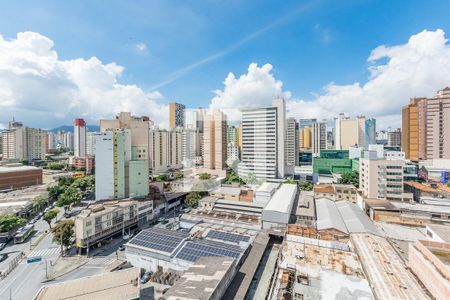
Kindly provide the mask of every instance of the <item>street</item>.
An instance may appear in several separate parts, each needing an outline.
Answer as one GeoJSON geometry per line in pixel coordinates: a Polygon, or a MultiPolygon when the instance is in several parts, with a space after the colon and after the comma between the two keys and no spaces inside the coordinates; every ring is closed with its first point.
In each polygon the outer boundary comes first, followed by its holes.
{"type": "MultiPolygon", "coordinates": [[[[43,261],[27,264],[26,258],[22,260],[18,266],[4,279],[0,281],[0,299],[32,299],[42,285],[42,281],[45,279],[46,273],[46,264],[48,269],[51,262],[55,261],[60,256],[60,247],[52,242],[52,234],[50,233],[44,237],[36,248],[30,251],[30,246],[39,236],[42,233],[49,229],[48,224],[41,219],[34,224],[36,232],[28,241],[22,244],[14,244],[10,242],[7,247],[0,252],[5,253],[16,251],[22,251],[26,253],[28,257],[41,256],[43,261]]],[[[58,219],[62,217],[62,212],[59,213],[58,219]]],[[[8,261],[4,261],[2,263],[8,263],[8,261]]]]}

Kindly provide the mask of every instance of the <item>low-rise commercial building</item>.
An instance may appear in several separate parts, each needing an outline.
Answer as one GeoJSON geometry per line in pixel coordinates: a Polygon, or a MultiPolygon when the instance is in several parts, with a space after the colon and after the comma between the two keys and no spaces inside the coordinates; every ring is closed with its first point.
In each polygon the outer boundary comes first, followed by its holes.
{"type": "Polygon", "coordinates": [[[289,223],[293,207],[294,202],[297,196],[297,184],[281,184],[270,200],[264,208],[262,212],[262,224],[264,229],[268,229],[274,227],[286,226],[289,223]]]}
{"type": "Polygon", "coordinates": [[[89,249],[89,247],[121,232],[124,234],[130,229],[146,225],[153,217],[153,201],[144,199],[137,200],[129,199],[117,201],[106,201],[90,205],[79,213],[75,219],[75,230],[76,246],[81,250],[82,248],[89,249]]]}
{"type": "Polygon", "coordinates": [[[0,191],[5,191],[10,190],[42,184],[43,176],[42,169],[40,168],[29,166],[24,166],[20,164],[11,164],[4,167],[0,167],[0,191]]]}
{"type": "Polygon", "coordinates": [[[174,300],[182,299],[189,300],[203,299],[214,300],[220,300],[224,294],[232,280],[236,272],[235,260],[228,257],[200,257],[175,283],[164,295],[161,299],[174,300]]]}
{"type": "Polygon", "coordinates": [[[319,198],[322,197],[326,197],[335,201],[346,200],[356,204],[357,196],[357,191],[356,187],[350,184],[319,184],[314,186],[314,191],[315,197],[319,198]]]}

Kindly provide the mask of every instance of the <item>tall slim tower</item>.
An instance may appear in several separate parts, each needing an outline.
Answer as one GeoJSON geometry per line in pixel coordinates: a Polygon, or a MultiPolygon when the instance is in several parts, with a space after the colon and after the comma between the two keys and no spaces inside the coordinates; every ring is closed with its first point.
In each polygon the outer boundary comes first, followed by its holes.
{"type": "Polygon", "coordinates": [[[170,129],[174,129],[178,127],[184,127],[185,119],[185,109],[186,109],[185,105],[178,103],[174,102],[170,102],[172,103],[169,103],[169,127],[170,129]]]}
{"type": "Polygon", "coordinates": [[[74,120],[74,155],[78,157],[85,157],[86,155],[86,123],[84,119],[78,118],[74,120]]]}
{"type": "Polygon", "coordinates": [[[205,116],[204,125],[203,147],[204,155],[204,167],[210,169],[222,170],[225,169],[226,163],[225,165],[227,154],[227,124],[226,115],[222,111],[218,110],[212,110],[211,113],[205,116]]]}

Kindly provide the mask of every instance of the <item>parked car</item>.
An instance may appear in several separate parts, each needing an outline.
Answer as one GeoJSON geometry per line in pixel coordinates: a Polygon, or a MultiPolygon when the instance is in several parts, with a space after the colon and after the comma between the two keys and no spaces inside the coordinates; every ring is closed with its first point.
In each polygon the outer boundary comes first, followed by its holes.
{"type": "Polygon", "coordinates": [[[145,272],[142,276],[140,282],[142,284],[143,284],[147,283],[150,279],[150,278],[153,273],[154,272],[149,271],[147,272],[145,272]]]}
{"type": "Polygon", "coordinates": [[[0,243],[0,251],[4,249],[6,247],[6,243],[0,243]]]}
{"type": "Polygon", "coordinates": [[[8,258],[8,254],[0,254],[0,262],[2,262],[8,258]]]}

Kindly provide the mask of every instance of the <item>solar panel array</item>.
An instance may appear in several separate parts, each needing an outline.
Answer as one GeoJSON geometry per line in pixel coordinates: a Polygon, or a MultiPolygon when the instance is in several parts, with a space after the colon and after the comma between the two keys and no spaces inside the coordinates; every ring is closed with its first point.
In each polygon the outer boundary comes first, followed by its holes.
{"type": "Polygon", "coordinates": [[[232,233],[221,231],[214,230],[210,230],[206,236],[208,238],[209,238],[226,241],[231,242],[238,244],[241,242],[247,242],[251,239],[250,238],[249,236],[232,233]]]}
{"type": "Polygon", "coordinates": [[[222,243],[215,242],[197,241],[188,241],[184,246],[178,253],[176,257],[183,260],[194,262],[200,257],[205,256],[222,256],[236,258],[236,259],[240,256],[242,251],[239,247],[222,243]]]}
{"type": "Polygon", "coordinates": [[[160,251],[169,253],[173,252],[178,245],[183,241],[183,239],[187,238],[189,235],[185,233],[155,228],[150,229],[141,231],[140,233],[129,242],[129,244],[148,248],[160,251]]]}

